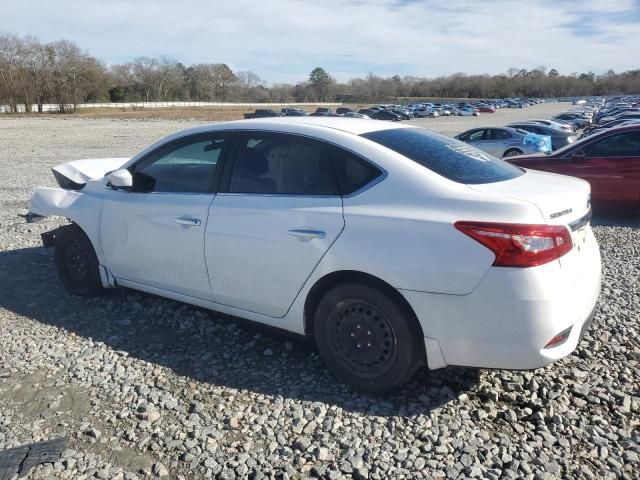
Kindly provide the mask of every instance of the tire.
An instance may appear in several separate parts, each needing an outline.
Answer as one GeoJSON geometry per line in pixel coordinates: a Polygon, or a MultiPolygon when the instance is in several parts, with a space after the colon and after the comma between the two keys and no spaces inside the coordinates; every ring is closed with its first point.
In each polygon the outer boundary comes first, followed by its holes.
{"type": "Polygon", "coordinates": [[[503,158],[513,157],[516,156],[521,155],[524,153],[523,152],[517,149],[509,149],[503,154],[503,158]]]}
{"type": "Polygon", "coordinates": [[[351,283],[336,286],[325,294],[318,305],[314,317],[314,337],[321,356],[334,376],[358,390],[371,393],[382,393],[399,387],[407,381],[424,362],[425,356],[422,335],[413,314],[386,294],[367,284],[351,283]]]}
{"type": "Polygon", "coordinates": [[[57,229],[55,235],[54,258],[59,278],[65,287],[72,293],[79,296],[90,297],[101,295],[104,291],[100,276],[98,260],[94,248],[85,233],[75,223],[57,229]]]}

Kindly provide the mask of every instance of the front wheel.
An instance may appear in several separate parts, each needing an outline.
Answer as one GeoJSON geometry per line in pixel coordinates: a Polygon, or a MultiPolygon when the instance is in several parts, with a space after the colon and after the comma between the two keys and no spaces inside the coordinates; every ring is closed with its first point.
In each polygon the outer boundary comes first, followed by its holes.
{"type": "Polygon", "coordinates": [[[59,278],[65,287],[73,294],[86,297],[98,296],[104,292],[100,276],[98,259],[89,239],[79,226],[72,224],[57,228],[55,236],[54,259],[59,278]]]}
{"type": "Polygon", "coordinates": [[[424,340],[413,315],[389,296],[377,289],[368,285],[354,283],[336,286],[326,294],[319,303],[314,319],[314,336],[321,356],[334,376],[358,390],[374,393],[380,393],[394,389],[404,384],[409,379],[424,360],[424,340]]]}

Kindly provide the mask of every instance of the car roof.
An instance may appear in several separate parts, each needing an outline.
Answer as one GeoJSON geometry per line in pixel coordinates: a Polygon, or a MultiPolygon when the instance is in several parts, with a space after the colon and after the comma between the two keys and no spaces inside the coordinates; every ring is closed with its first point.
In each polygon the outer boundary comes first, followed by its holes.
{"type": "Polygon", "coordinates": [[[236,126],[241,129],[246,129],[257,128],[263,130],[267,130],[272,129],[277,130],[279,126],[290,125],[312,126],[329,129],[338,130],[356,135],[361,135],[370,132],[400,128],[417,128],[412,126],[376,120],[339,117],[270,117],[266,118],[241,120],[211,124],[203,127],[197,127],[192,130],[197,131],[203,131],[232,128],[236,126]]]}
{"type": "Polygon", "coordinates": [[[371,132],[395,129],[415,129],[420,127],[406,125],[402,125],[397,122],[392,122],[360,118],[340,117],[307,117],[298,116],[294,117],[272,117],[212,123],[178,131],[152,144],[132,158],[131,163],[145,154],[161,145],[180,138],[201,133],[220,132],[238,130],[258,130],[268,132],[296,133],[296,126],[313,134],[322,135],[322,130],[326,133],[338,131],[359,136],[371,132]]]}

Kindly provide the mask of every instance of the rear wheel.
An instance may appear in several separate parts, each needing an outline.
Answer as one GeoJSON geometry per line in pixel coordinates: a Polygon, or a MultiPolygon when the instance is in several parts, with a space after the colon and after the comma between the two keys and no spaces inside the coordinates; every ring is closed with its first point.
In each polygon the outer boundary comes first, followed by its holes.
{"type": "Polygon", "coordinates": [[[337,378],[359,390],[375,393],[380,393],[399,387],[409,379],[424,360],[423,338],[412,315],[390,297],[372,286],[354,283],[341,285],[333,288],[321,300],[315,313],[314,322],[314,333],[317,346],[323,359],[331,371],[337,378]]]}
{"type": "Polygon", "coordinates": [[[64,286],[73,294],[88,297],[100,295],[104,292],[100,276],[98,259],[90,241],[84,232],[77,225],[73,224],[58,228],[55,236],[54,259],[59,277],[64,286]]]}
{"type": "Polygon", "coordinates": [[[517,149],[509,149],[511,150],[507,150],[503,155],[504,158],[518,156],[518,155],[522,155],[523,152],[517,149]]]}

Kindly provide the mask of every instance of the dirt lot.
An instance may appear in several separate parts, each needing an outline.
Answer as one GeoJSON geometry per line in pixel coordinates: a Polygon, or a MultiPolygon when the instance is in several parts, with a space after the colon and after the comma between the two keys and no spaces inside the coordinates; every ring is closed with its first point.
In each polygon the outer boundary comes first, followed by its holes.
{"type": "MultiPolygon", "coordinates": [[[[66,436],[69,444],[62,461],[34,468],[28,478],[130,479],[152,477],[183,478],[462,478],[599,479],[638,478],[640,444],[640,218],[597,218],[594,228],[603,253],[603,290],[593,326],[573,355],[551,366],[530,373],[456,368],[420,373],[400,391],[383,397],[360,396],[330,377],[311,345],[304,340],[154,296],[123,290],[90,301],[69,295],[57,280],[51,252],[40,246],[39,234],[64,222],[58,219],[27,226],[17,217],[34,186],[55,184],[49,167],[72,159],[129,155],[170,132],[196,125],[199,121],[95,119],[49,115],[42,118],[0,117],[0,446],[0,450],[40,440],[66,436]]],[[[449,135],[478,125],[498,125],[524,118],[546,116],[567,106],[548,104],[521,110],[503,110],[478,117],[424,119],[412,121],[449,135]]]]}

